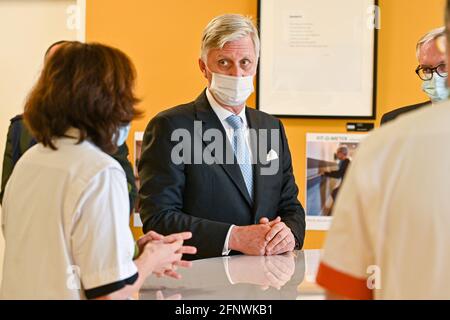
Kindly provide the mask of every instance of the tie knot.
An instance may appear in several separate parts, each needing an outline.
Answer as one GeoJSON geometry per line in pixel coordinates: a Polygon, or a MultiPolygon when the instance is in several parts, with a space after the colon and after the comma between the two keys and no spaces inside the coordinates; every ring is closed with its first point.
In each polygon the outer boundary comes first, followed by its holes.
{"type": "Polygon", "coordinates": [[[226,120],[229,124],[234,130],[242,128],[243,124],[242,118],[240,116],[234,115],[232,115],[227,118],[226,119],[226,120]]]}

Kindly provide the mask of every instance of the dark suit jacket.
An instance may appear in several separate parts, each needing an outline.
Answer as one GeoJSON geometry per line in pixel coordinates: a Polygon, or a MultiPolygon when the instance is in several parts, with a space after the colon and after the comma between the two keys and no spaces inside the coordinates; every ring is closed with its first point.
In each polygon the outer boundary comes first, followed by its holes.
{"type": "Polygon", "coordinates": [[[420,109],[421,108],[428,105],[432,105],[430,101],[426,102],[400,108],[394,110],[383,115],[381,121],[381,125],[383,125],[390,121],[394,120],[395,119],[399,116],[405,113],[420,109]]]}
{"type": "Polygon", "coordinates": [[[350,158],[349,160],[348,158],[344,160],[339,162],[339,166],[338,170],[329,172],[325,172],[324,175],[328,177],[339,179],[343,179],[350,164],[350,158]]]}
{"type": "MultiPolygon", "coordinates": [[[[191,136],[200,139],[205,130],[212,129],[220,130],[225,144],[229,144],[225,131],[219,119],[209,104],[204,91],[194,102],[172,108],[160,113],[150,121],[145,131],[139,169],[141,184],[139,192],[141,208],[140,212],[144,231],[154,230],[163,234],[170,234],[176,232],[191,231],[194,235],[186,244],[196,246],[199,254],[185,258],[194,259],[221,256],[227,233],[232,224],[242,226],[256,224],[262,216],[271,219],[280,216],[293,232],[297,243],[296,250],[303,246],[305,231],[305,213],[297,198],[298,190],[294,179],[290,152],[282,123],[271,115],[246,107],[246,115],[251,129],[278,129],[280,133],[278,141],[279,149],[277,162],[279,169],[275,175],[261,175],[261,169],[270,165],[259,162],[253,166],[255,195],[253,204],[249,195],[239,166],[236,162],[232,164],[175,164],[170,160],[173,147],[177,145],[179,141],[171,141],[172,131],[181,128],[187,130],[191,136]],[[194,121],[200,121],[202,125],[202,133],[194,128],[194,121]]],[[[268,145],[262,152],[265,156],[273,147],[268,138],[268,145]]],[[[200,150],[204,151],[208,143],[200,141],[200,150]]]]}

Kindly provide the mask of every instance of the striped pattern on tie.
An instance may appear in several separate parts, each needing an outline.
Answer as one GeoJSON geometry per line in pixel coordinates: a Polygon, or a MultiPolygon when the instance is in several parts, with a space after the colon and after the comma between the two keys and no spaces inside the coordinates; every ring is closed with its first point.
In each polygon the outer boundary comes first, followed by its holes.
{"type": "Polygon", "coordinates": [[[246,143],[245,135],[245,131],[243,127],[243,121],[241,117],[236,115],[230,115],[226,120],[229,125],[233,128],[233,138],[232,145],[236,158],[241,170],[245,183],[251,199],[253,200],[253,170],[251,160],[251,154],[249,149],[246,143]]]}

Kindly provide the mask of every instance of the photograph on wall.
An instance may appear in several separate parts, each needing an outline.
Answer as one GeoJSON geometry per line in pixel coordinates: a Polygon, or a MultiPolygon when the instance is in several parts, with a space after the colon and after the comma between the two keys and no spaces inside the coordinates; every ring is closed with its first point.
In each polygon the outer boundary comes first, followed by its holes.
{"type": "Polygon", "coordinates": [[[354,155],[360,143],[367,135],[365,134],[307,134],[306,149],[306,199],[307,229],[312,230],[328,230],[332,219],[334,205],[347,170],[351,164],[354,155]]]}
{"type": "MultiPolygon", "coordinates": [[[[137,189],[139,190],[140,186],[140,181],[138,173],[138,166],[141,154],[143,138],[143,132],[135,132],[134,137],[134,154],[133,165],[136,184],[137,189]]],[[[136,198],[135,204],[133,220],[133,226],[136,227],[142,227],[142,223],[140,217],[140,204],[139,197],[136,198]]]]}

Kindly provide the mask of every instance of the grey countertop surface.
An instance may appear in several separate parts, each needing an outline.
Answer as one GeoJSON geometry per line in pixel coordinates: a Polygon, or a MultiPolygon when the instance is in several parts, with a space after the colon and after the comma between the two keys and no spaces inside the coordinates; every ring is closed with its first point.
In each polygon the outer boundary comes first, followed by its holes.
{"type": "Polygon", "coordinates": [[[152,276],[147,279],[139,294],[139,299],[145,300],[164,299],[209,300],[301,300],[324,299],[324,291],[315,284],[315,278],[321,254],[321,250],[304,250],[277,256],[248,256],[242,255],[227,257],[221,257],[194,261],[192,267],[187,269],[178,269],[183,278],[179,280],[168,278],[159,278],[152,276]]]}

